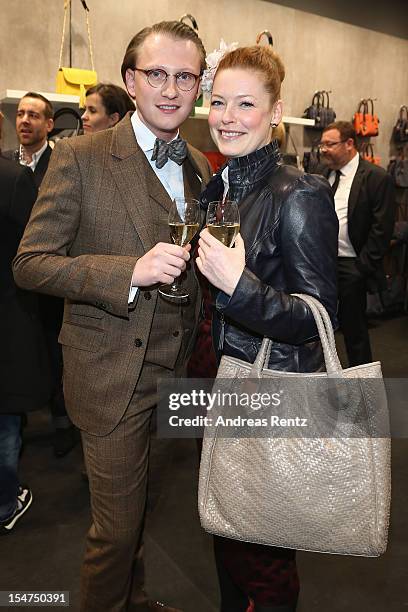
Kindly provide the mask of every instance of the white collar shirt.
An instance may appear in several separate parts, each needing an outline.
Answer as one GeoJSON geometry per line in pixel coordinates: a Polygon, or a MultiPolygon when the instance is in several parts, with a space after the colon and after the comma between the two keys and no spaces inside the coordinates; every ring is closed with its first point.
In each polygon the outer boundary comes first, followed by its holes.
{"type": "MultiPolygon", "coordinates": [[[[169,159],[165,165],[160,169],[156,167],[155,161],[151,160],[156,137],[146,125],[141,120],[136,110],[131,117],[131,122],[137,142],[139,146],[145,155],[151,167],[172,200],[177,197],[184,198],[184,189],[183,168],[173,161],[169,159]]],[[[138,288],[132,285],[129,292],[128,303],[130,304],[134,302],[138,288]]]]}
{"type": "Polygon", "coordinates": [[[32,161],[28,163],[25,159],[24,147],[20,144],[19,151],[19,160],[20,164],[25,166],[29,168],[34,172],[37,165],[42,155],[46,149],[48,145],[48,141],[46,141],[42,147],[36,152],[32,154],[32,161]]]}
{"type": "MultiPolygon", "coordinates": [[[[172,160],[168,159],[167,163],[160,169],[156,167],[155,161],[151,160],[156,137],[146,125],[141,120],[136,110],[132,115],[131,120],[132,125],[138,145],[142,150],[156,175],[172,200],[177,197],[184,198],[184,190],[183,167],[172,160]]],[[[180,135],[177,133],[176,138],[180,135]]]]}
{"type": "MultiPolygon", "coordinates": [[[[338,252],[338,257],[357,257],[356,253],[350,241],[348,230],[348,212],[349,198],[352,185],[359,163],[359,155],[357,152],[354,157],[344,166],[340,169],[341,173],[340,180],[334,197],[335,203],[335,208],[339,221],[339,229],[338,252]]],[[[329,184],[333,185],[336,174],[333,170],[329,176],[329,184]]]]}

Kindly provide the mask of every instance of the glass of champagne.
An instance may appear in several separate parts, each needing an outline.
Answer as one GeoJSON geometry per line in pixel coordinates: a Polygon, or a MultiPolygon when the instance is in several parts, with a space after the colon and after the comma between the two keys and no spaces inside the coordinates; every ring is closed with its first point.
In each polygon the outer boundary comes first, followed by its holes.
{"type": "MultiPolygon", "coordinates": [[[[199,229],[200,219],[200,206],[199,201],[195,199],[175,198],[169,212],[168,222],[171,238],[174,244],[184,247],[191,241],[199,229]]],[[[184,299],[189,297],[188,293],[182,286],[180,282],[180,277],[176,277],[171,285],[162,285],[159,289],[159,293],[167,298],[184,299]]]]}
{"type": "Polygon", "coordinates": [[[206,224],[209,232],[223,244],[228,247],[232,246],[239,231],[240,227],[240,216],[237,202],[229,200],[210,202],[208,207],[206,219],[206,224]]]}

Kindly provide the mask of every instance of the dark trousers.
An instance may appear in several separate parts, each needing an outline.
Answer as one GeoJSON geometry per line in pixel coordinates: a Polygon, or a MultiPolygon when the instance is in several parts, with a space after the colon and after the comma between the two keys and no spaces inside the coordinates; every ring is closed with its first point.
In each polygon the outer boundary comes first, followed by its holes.
{"type": "Polygon", "coordinates": [[[20,424],[21,420],[20,415],[9,414],[11,415],[1,414],[0,417],[0,521],[4,521],[12,515],[16,508],[19,483],[18,476],[18,468],[19,454],[21,446],[20,424]]]}
{"type": "Polygon", "coordinates": [[[246,612],[249,608],[250,601],[252,600],[254,612],[294,612],[296,608],[299,590],[299,584],[296,565],[296,550],[267,546],[233,540],[215,536],[214,541],[214,551],[220,588],[221,600],[220,612],[246,612]]]}
{"type": "Polygon", "coordinates": [[[367,285],[365,277],[361,275],[355,264],[356,258],[338,257],[338,297],[339,301],[338,314],[340,328],[343,333],[349,364],[350,367],[371,362],[372,358],[366,315],[367,299],[367,285]]]}
{"type": "Polygon", "coordinates": [[[62,299],[53,296],[45,295],[40,295],[40,316],[44,331],[52,379],[52,394],[50,402],[50,408],[54,426],[63,429],[71,426],[71,422],[66,412],[65,403],[63,392],[63,366],[62,347],[58,342],[58,338],[62,324],[64,303],[62,299]]]}

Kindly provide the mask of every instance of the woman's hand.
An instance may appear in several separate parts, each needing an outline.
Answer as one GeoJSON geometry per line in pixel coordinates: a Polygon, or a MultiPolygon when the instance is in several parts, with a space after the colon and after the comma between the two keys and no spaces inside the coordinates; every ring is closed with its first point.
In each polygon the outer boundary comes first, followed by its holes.
{"type": "Polygon", "coordinates": [[[208,279],[210,283],[230,296],[232,295],[237,285],[245,266],[245,248],[244,241],[239,233],[235,240],[235,248],[229,248],[224,245],[209,233],[208,229],[204,229],[200,234],[198,254],[196,261],[198,267],[201,273],[208,279]]]}

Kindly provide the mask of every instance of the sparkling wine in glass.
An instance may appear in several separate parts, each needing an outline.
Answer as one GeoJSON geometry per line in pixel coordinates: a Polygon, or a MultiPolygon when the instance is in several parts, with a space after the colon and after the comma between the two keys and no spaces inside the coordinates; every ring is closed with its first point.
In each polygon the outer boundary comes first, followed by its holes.
{"type": "MultiPolygon", "coordinates": [[[[200,205],[198,200],[181,198],[174,198],[169,214],[168,222],[171,238],[174,244],[184,247],[191,241],[199,229],[200,219],[200,205]]],[[[184,299],[189,297],[188,292],[182,287],[179,277],[176,277],[171,285],[162,285],[159,289],[159,293],[167,298],[184,299]]]]}
{"type": "Polygon", "coordinates": [[[229,200],[210,202],[207,211],[206,224],[209,232],[223,244],[228,247],[232,246],[239,231],[240,227],[240,216],[237,202],[229,200]]]}

